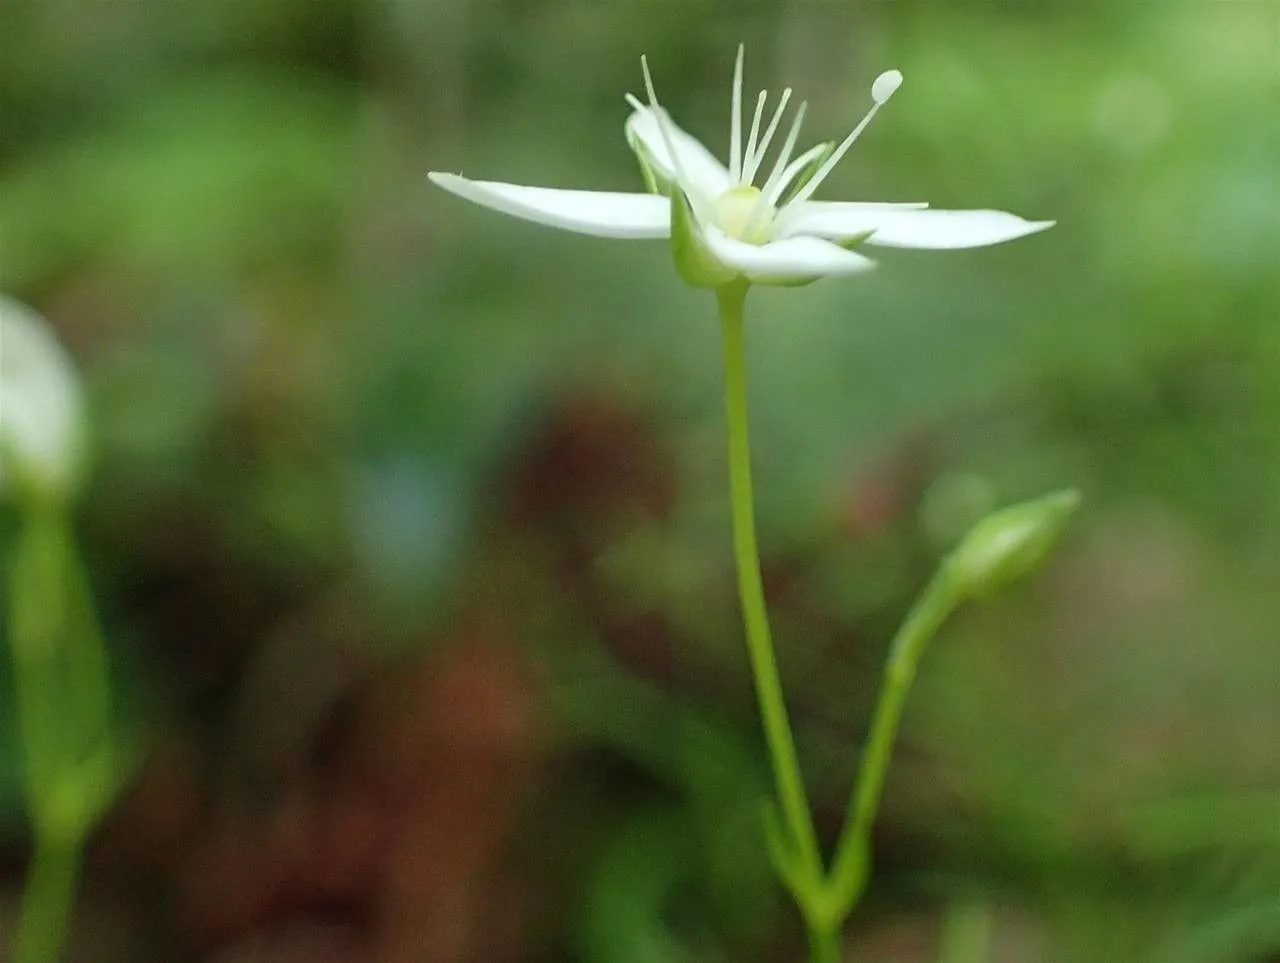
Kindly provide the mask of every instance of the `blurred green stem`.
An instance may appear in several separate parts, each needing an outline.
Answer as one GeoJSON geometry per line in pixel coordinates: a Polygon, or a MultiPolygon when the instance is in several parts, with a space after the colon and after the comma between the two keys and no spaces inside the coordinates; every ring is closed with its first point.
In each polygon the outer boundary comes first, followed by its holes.
{"type": "Polygon", "coordinates": [[[961,600],[962,592],[949,567],[944,564],[915,603],[893,641],[885,667],[883,683],[859,766],[854,793],[836,849],[830,880],[831,896],[843,919],[853,910],[865,887],[870,869],[871,832],[878,810],[905,704],[922,655],[928,643],[961,600]]]}
{"type": "Polygon", "coordinates": [[[54,834],[38,833],[30,869],[23,894],[19,924],[12,951],[12,963],[50,963],[61,958],[66,937],[70,913],[73,904],[80,859],[81,841],[58,839],[54,834]]]}
{"type": "Polygon", "coordinates": [[[34,847],[11,957],[13,963],[55,963],[62,957],[84,841],[110,798],[114,775],[110,712],[110,684],[106,654],[85,574],[72,542],[65,505],[34,496],[23,504],[23,519],[11,567],[10,643],[13,655],[18,726],[24,753],[26,798],[34,835],[34,847]]]}

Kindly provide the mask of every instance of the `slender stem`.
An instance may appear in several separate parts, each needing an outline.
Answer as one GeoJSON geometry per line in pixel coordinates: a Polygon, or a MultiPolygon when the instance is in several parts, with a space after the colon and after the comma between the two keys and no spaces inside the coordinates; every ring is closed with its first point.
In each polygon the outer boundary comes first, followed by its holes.
{"type": "Polygon", "coordinates": [[[924,648],[960,600],[960,592],[945,565],[915,603],[893,642],[885,669],[885,677],[859,767],[855,791],[836,850],[830,880],[843,919],[854,908],[865,885],[870,866],[870,834],[878,810],[906,700],[924,648]]]}
{"type": "Polygon", "coordinates": [[[801,860],[800,871],[809,880],[821,880],[822,862],[786,708],[767,616],[756,536],[750,459],[743,317],[746,285],[732,285],[717,290],[723,338],[726,407],[729,439],[729,465],[734,547],[741,608],[757,698],[783,817],[795,855],[801,860]]]}
{"type": "Polygon", "coordinates": [[[63,952],[79,869],[81,848],[79,839],[66,839],[39,832],[23,894],[20,918],[12,949],[12,963],[51,963],[60,959],[63,952]]]}

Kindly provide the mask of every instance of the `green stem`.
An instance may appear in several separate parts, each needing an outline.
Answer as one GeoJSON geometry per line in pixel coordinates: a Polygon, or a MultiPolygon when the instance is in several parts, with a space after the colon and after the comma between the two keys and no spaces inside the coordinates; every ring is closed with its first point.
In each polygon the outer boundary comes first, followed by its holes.
{"type": "Polygon", "coordinates": [[[870,868],[870,834],[878,810],[906,700],[924,649],[960,600],[961,593],[945,565],[915,603],[893,642],[885,668],[885,677],[859,767],[855,791],[837,847],[830,877],[831,892],[842,920],[852,911],[865,887],[870,868]]]}
{"type": "Polygon", "coordinates": [[[63,952],[79,869],[80,844],[78,839],[70,840],[39,833],[23,895],[20,920],[12,949],[12,963],[51,963],[60,959],[63,952]]]}
{"type": "Polygon", "coordinates": [[[731,285],[717,290],[723,338],[726,407],[729,442],[729,465],[734,547],[742,615],[757,698],[783,818],[789,832],[792,854],[801,861],[797,869],[805,881],[821,881],[822,863],[787,712],[768,622],[756,539],[750,457],[744,338],[744,305],[747,285],[731,285]]]}

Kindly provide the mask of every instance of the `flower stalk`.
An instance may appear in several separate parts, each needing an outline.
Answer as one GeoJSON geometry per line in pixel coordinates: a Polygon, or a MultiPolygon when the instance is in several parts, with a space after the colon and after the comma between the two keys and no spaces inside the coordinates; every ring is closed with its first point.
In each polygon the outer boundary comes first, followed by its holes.
{"type": "Polygon", "coordinates": [[[786,859],[788,874],[799,877],[794,883],[815,881],[821,874],[821,858],[786,707],[767,615],[755,527],[749,434],[744,325],[745,284],[732,284],[717,290],[722,332],[734,552],[741,609],[755,688],[786,832],[774,860],[786,859]]]}

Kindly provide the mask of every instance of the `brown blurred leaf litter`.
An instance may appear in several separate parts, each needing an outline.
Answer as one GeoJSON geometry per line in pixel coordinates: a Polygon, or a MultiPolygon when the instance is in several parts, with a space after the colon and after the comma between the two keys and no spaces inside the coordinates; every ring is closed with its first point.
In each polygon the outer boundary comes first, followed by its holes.
{"type": "Polygon", "coordinates": [[[413,658],[386,670],[343,703],[318,738],[323,755],[289,771],[276,786],[254,798],[240,789],[219,794],[202,775],[190,742],[159,749],[102,833],[94,855],[88,900],[100,889],[144,880],[155,902],[173,916],[170,935],[185,960],[423,960],[518,959],[519,886],[503,863],[518,804],[533,775],[539,744],[531,674],[514,646],[481,630],[446,652],[413,658]]]}
{"type": "MultiPolygon", "coordinates": [[[[336,578],[285,586],[240,566],[212,520],[192,505],[157,511],[136,538],[141,575],[129,584],[152,632],[184,643],[170,657],[198,721],[188,729],[157,740],[137,780],[101,830],[89,856],[84,902],[146,919],[123,945],[148,943],[147,958],[223,961],[513,961],[529,957],[525,924],[540,912],[537,883],[512,856],[522,805],[548,773],[538,676],[522,649],[521,622],[554,584],[607,617],[607,599],[591,598],[592,559],[618,529],[671,508],[670,463],[647,420],[606,395],[574,396],[558,407],[495,491],[489,570],[510,568],[501,558],[516,542],[539,540],[554,563],[541,589],[522,584],[519,566],[508,579],[462,579],[469,587],[444,637],[423,640],[414,653],[377,661],[360,594],[336,578]],[[198,648],[194,666],[182,653],[198,648]]],[[[102,959],[82,925],[74,959],[102,959]]],[[[628,637],[628,619],[604,618],[628,637]]],[[[640,651],[637,656],[661,676],[660,665],[640,651]]],[[[645,637],[622,642],[645,648],[645,637]]]]}

